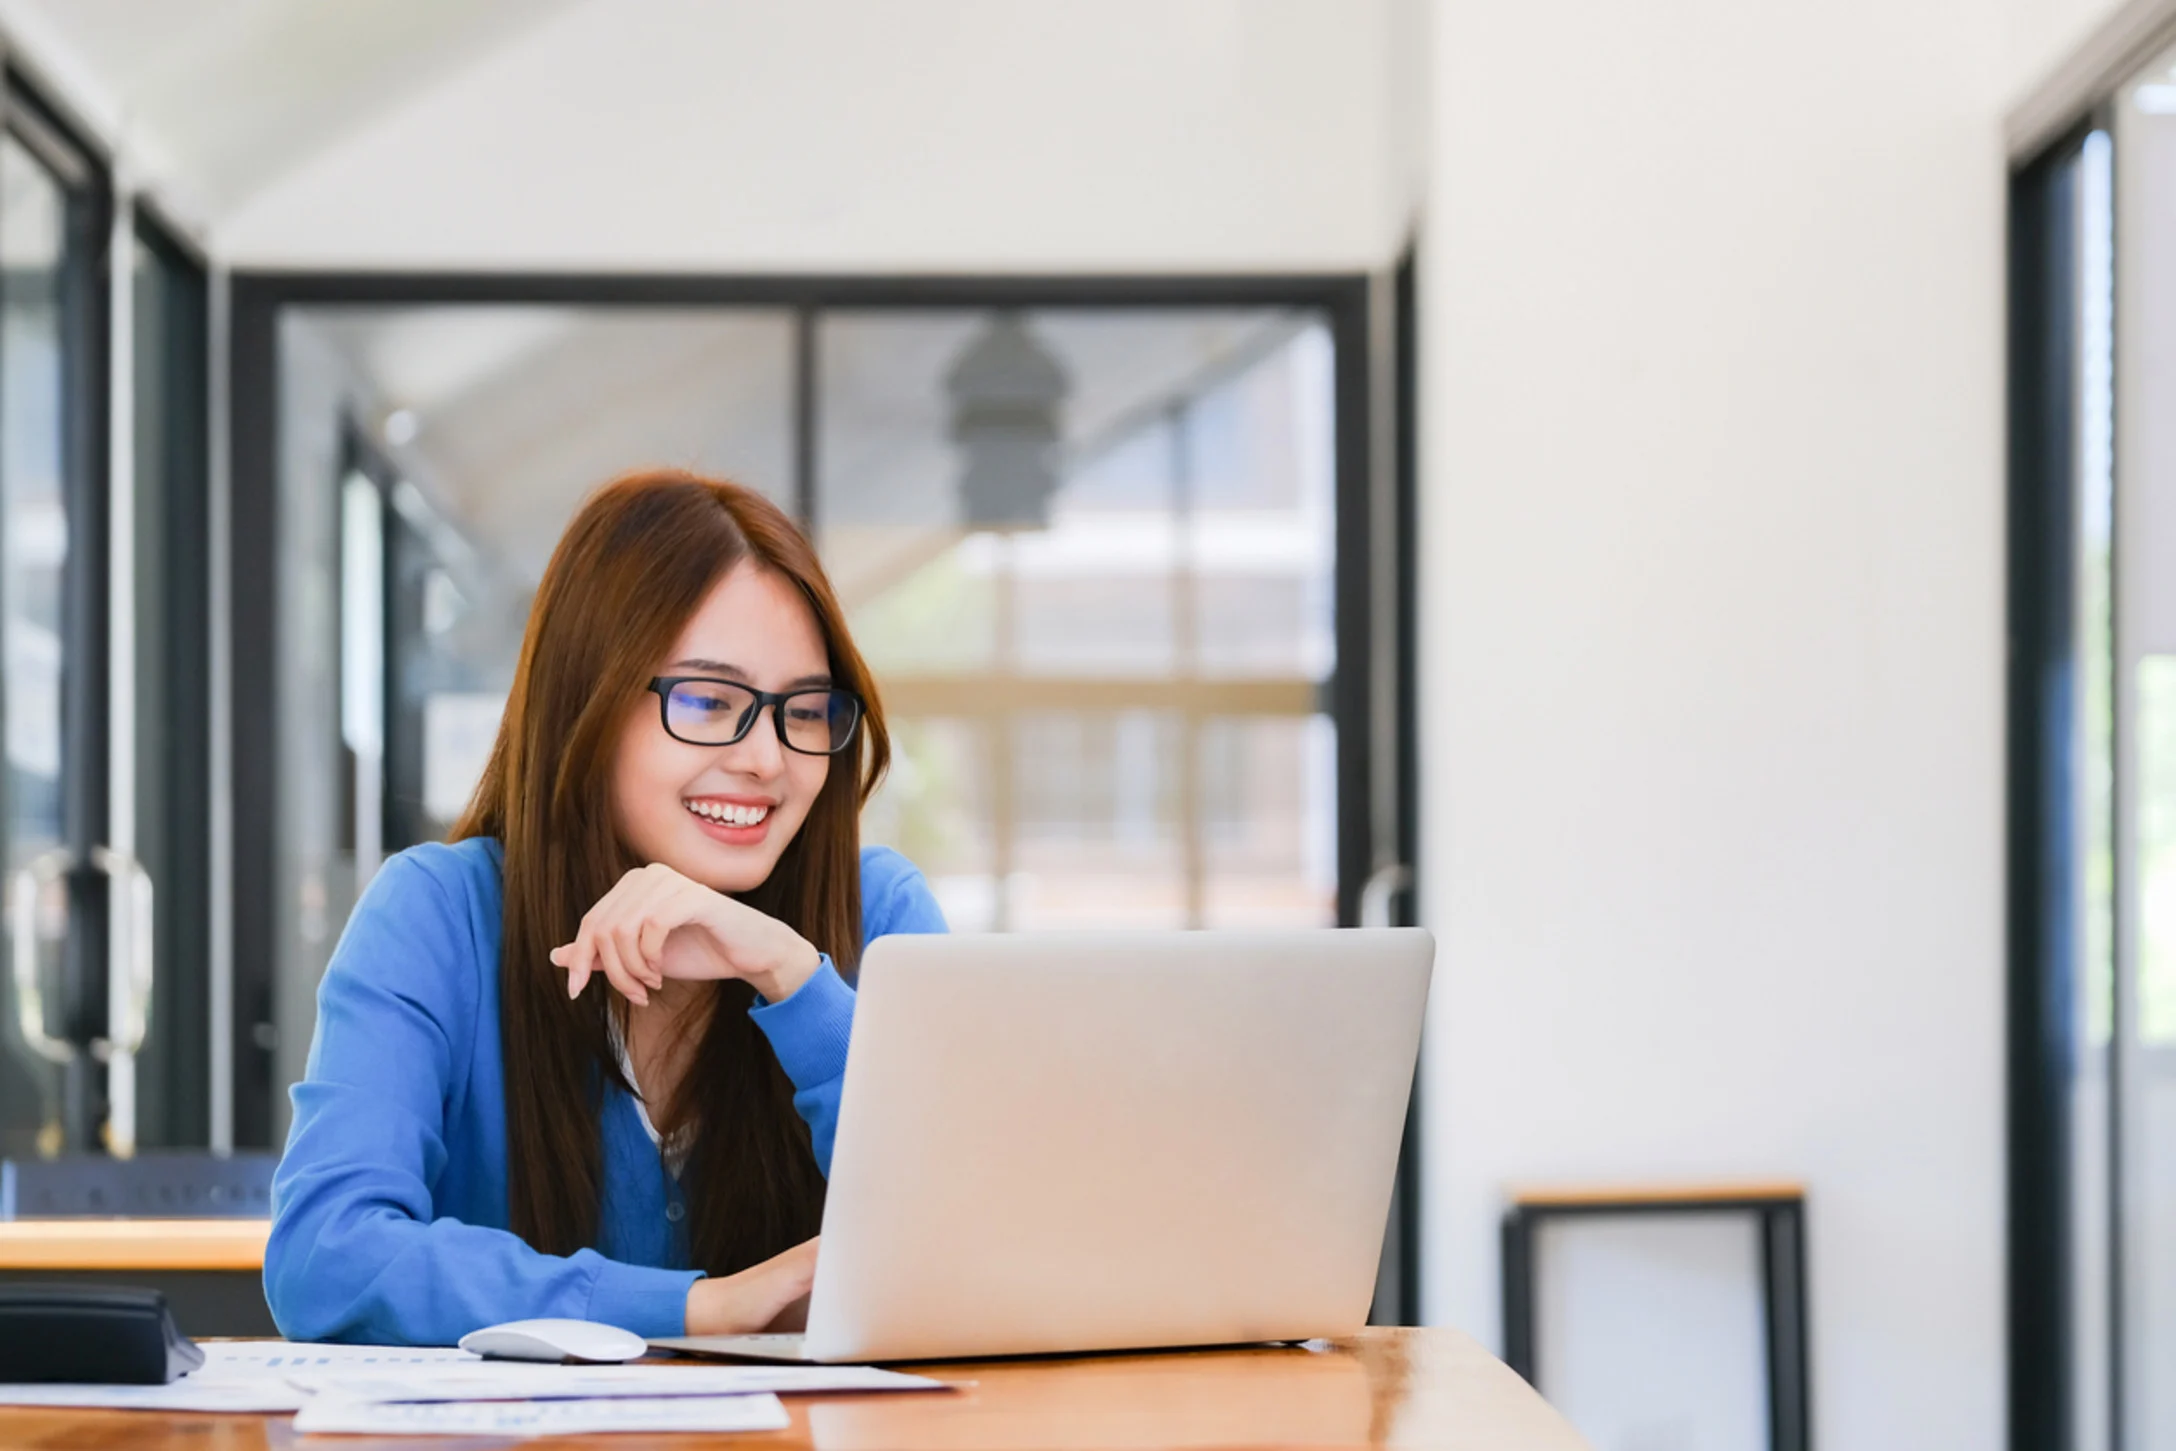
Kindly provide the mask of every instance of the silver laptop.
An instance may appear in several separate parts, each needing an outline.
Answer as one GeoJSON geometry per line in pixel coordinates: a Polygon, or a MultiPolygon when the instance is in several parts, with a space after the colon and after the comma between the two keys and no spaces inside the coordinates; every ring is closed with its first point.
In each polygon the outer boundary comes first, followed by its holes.
{"type": "Polygon", "coordinates": [[[806,1334],[692,1337],[651,1341],[657,1347],[748,1358],[829,1363],[971,1357],[1305,1339],[1357,1331],[1370,1308],[1435,948],[1425,930],[896,936],[878,939],[865,954],[806,1334]]]}

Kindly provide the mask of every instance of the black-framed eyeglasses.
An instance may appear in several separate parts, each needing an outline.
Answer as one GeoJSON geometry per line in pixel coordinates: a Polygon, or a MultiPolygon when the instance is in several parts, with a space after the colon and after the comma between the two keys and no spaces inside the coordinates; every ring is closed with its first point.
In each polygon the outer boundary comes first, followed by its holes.
{"type": "Polygon", "coordinates": [[[860,698],[840,688],[812,688],[782,693],[765,692],[737,682],[710,677],[668,676],[652,678],[646,687],[660,698],[662,725],[669,735],[685,743],[703,746],[726,746],[744,740],[765,708],[770,708],[779,740],[787,748],[803,754],[831,756],[851,745],[864,707],[860,698]]]}

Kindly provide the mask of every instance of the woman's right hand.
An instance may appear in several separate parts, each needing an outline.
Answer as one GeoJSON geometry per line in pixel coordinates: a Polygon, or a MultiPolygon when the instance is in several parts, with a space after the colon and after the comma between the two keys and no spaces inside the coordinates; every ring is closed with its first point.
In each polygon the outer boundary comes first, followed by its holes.
{"type": "Polygon", "coordinates": [[[772,1258],[729,1276],[697,1280],[689,1289],[685,1312],[687,1336],[755,1333],[776,1329],[800,1329],[805,1321],[806,1301],[813,1282],[819,1239],[814,1237],[772,1258]]]}

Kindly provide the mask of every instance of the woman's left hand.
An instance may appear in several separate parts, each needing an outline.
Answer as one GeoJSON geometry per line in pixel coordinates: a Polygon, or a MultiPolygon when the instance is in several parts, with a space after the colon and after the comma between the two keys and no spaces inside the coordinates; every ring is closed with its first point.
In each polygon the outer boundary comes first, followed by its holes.
{"type": "Polygon", "coordinates": [[[569,972],[569,998],[578,997],[593,972],[602,972],[618,991],[635,1003],[647,1005],[649,991],[661,987],[665,978],[688,980],[743,979],[772,1004],[785,1000],[819,969],[821,959],[815,948],[786,924],[696,882],[660,863],[631,870],[585,914],[575,941],[551,951],[551,962],[569,972]]]}

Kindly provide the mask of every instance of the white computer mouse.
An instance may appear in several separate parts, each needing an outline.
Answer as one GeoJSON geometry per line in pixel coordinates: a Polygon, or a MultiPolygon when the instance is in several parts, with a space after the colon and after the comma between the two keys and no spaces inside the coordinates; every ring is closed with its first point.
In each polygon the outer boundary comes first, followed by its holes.
{"type": "Polygon", "coordinates": [[[592,1362],[626,1362],[643,1356],[648,1348],[643,1338],[617,1326],[569,1318],[538,1318],[505,1323],[472,1331],[460,1339],[459,1348],[477,1355],[521,1360],[555,1362],[570,1359],[592,1362]]]}

